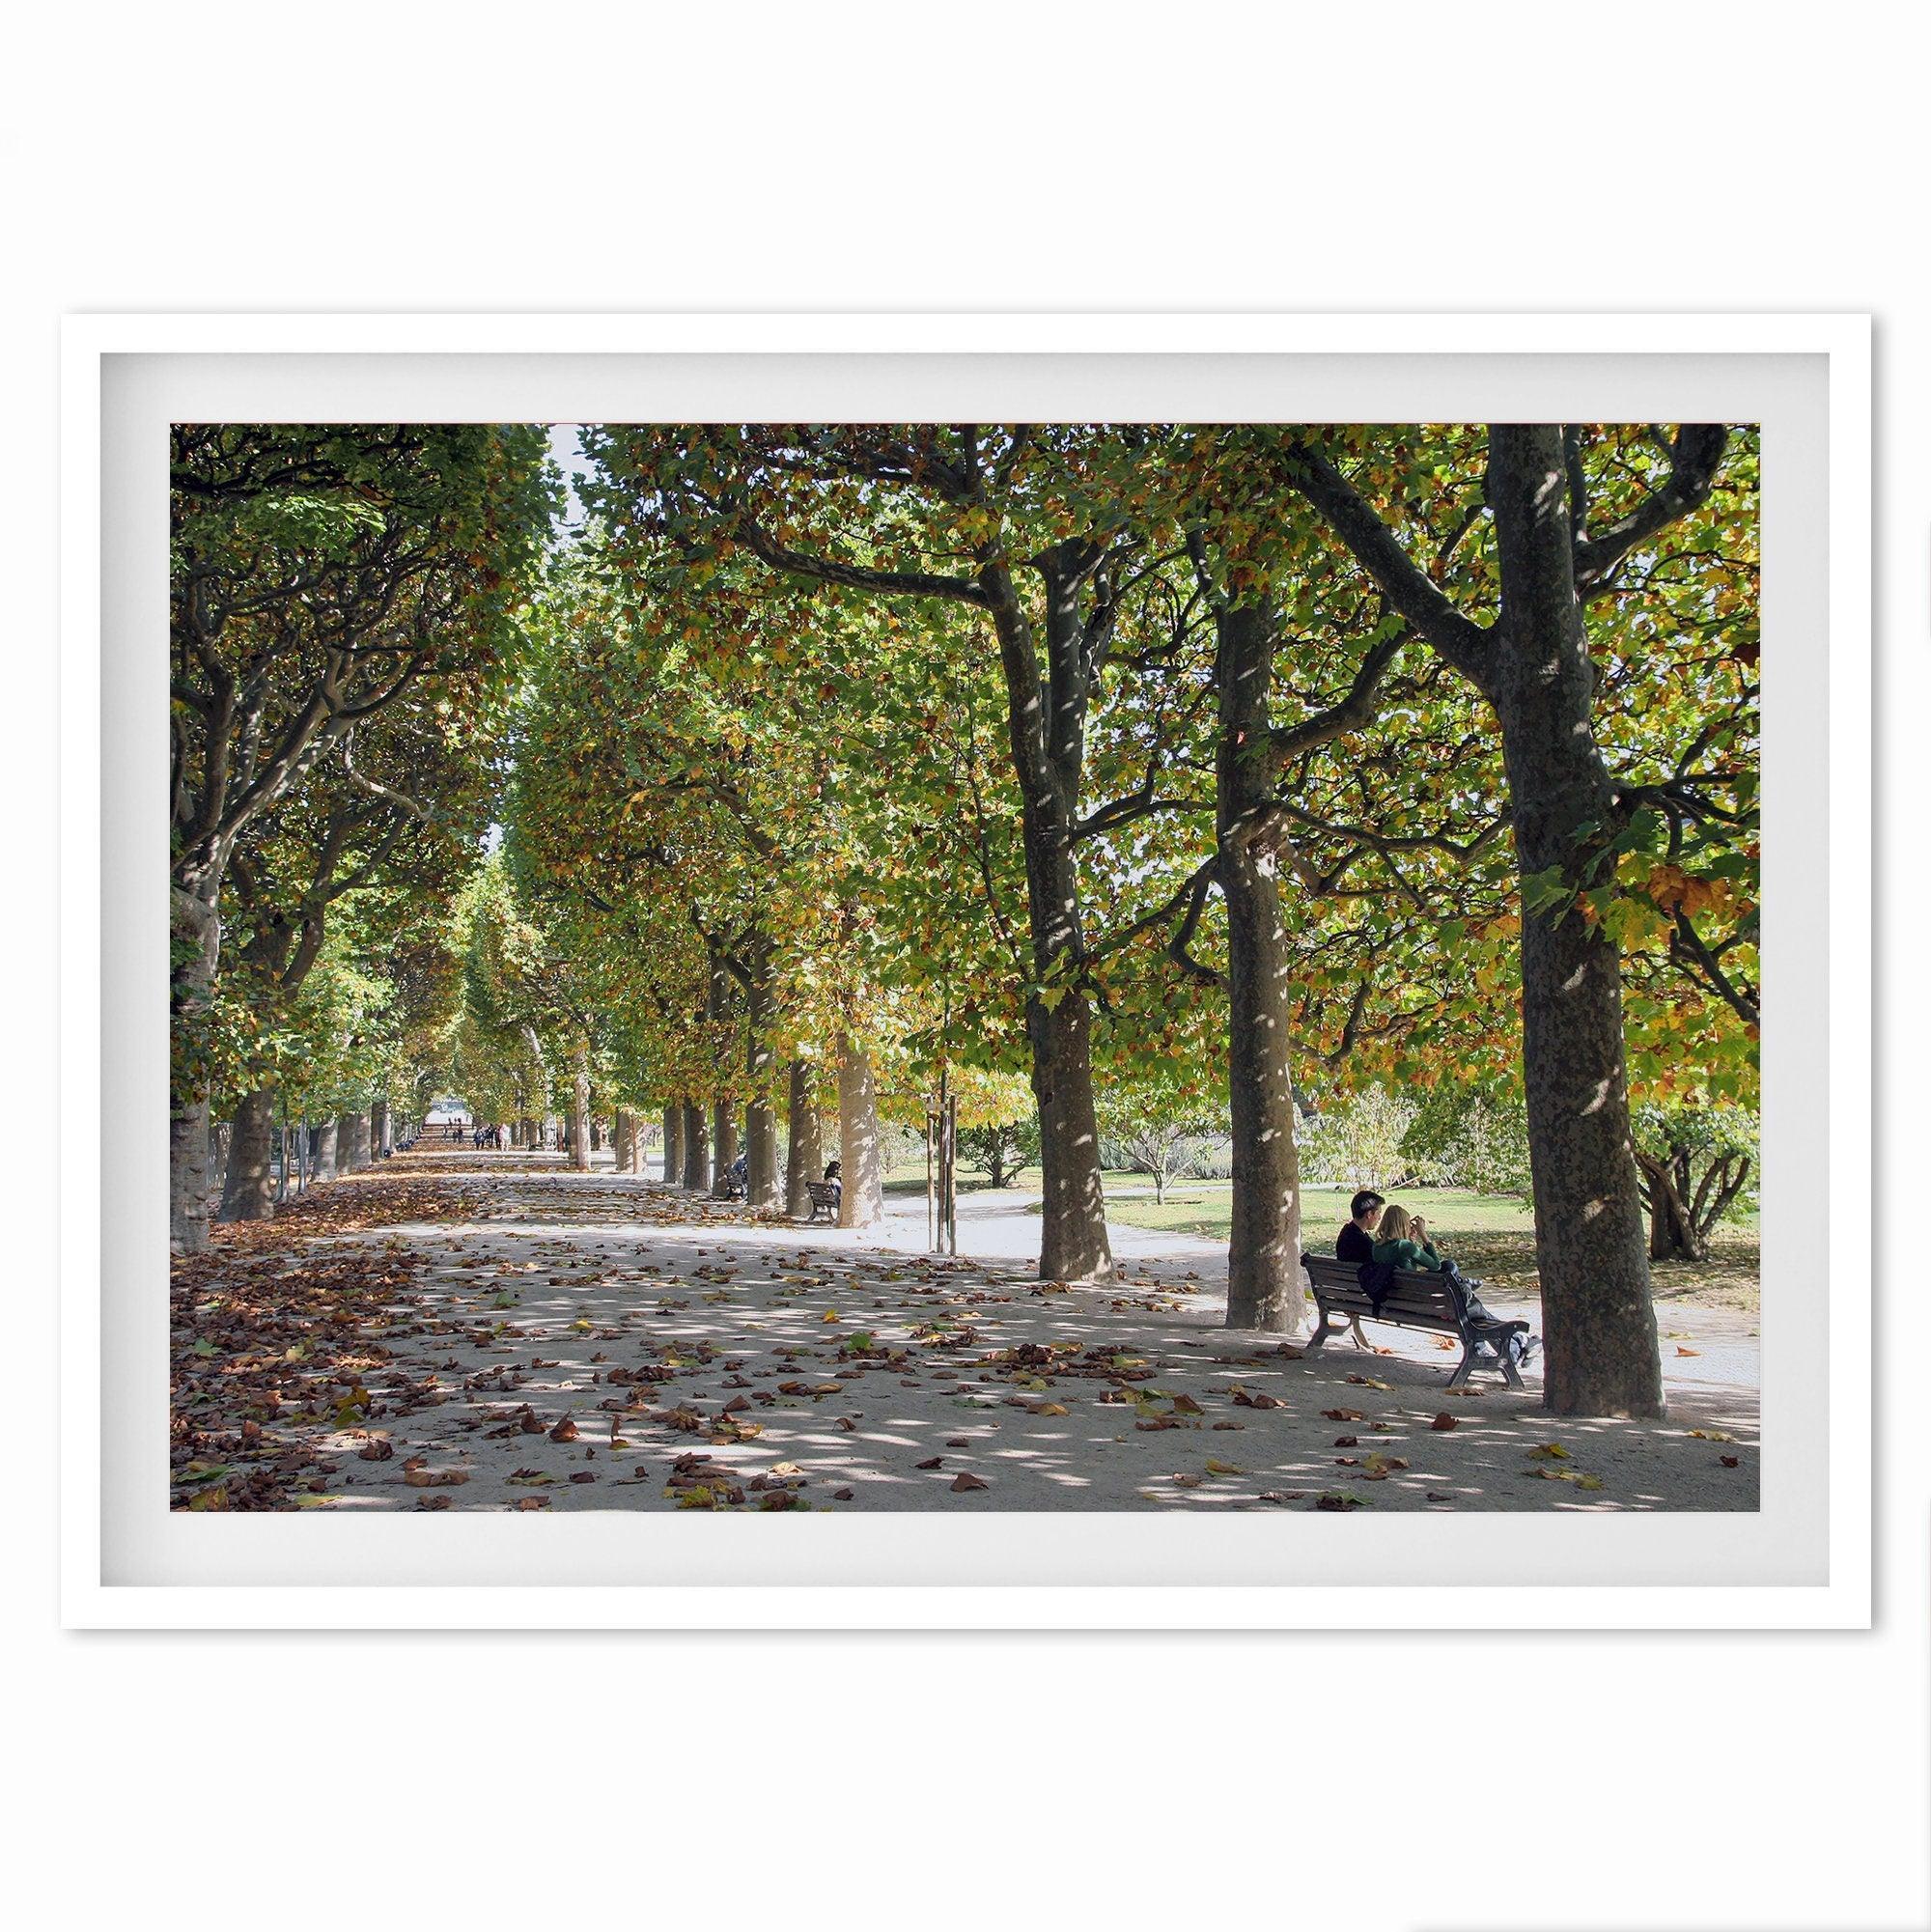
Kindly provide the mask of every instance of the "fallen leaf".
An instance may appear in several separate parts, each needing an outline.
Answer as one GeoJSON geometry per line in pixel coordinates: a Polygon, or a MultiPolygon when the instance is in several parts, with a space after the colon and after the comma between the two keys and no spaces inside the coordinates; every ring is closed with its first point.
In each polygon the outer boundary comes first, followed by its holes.
{"type": "Polygon", "coordinates": [[[1531,1457],[1552,1460],[1568,1460],[1571,1454],[1561,1443],[1550,1442],[1530,1448],[1526,1453],[1531,1457]]]}
{"type": "Polygon", "coordinates": [[[990,1487],[984,1480],[967,1472],[960,1472],[949,1487],[955,1492],[963,1492],[984,1490],[990,1487]]]}
{"type": "Polygon", "coordinates": [[[1444,1412],[1437,1414],[1430,1425],[1431,1430],[1443,1432],[1455,1430],[1459,1425],[1459,1419],[1451,1414],[1444,1412]]]}
{"type": "Polygon", "coordinates": [[[1338,1422],[1350,1422],[1363,1419],[1362,1412],[1344,1409],[1333,1409],[1321,1412],[1326,1419],[1338,1422]]]}

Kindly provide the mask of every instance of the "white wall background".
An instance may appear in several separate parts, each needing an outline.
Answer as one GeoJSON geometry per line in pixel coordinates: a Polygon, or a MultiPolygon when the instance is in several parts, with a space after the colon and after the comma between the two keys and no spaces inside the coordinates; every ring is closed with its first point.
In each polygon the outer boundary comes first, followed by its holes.
{"type": "MultiPolygon", "coordinates": [[[[57,315],[84,309],[1869,309],[1877,315],[1880,892],[1898,990],[1923,937],[1911,778],[1924,706],[1931,358],[1921,62],[1894,7],[1847,3],[1805,16],[1694,5],[1329,8],[824,5],[552,9],[341,2],[331,7],[74,5],[16,22],[5,129],[6,651],[13,995],[6,1140],[12,1333],[9,1765],[23,1777],[9,1890],[51,1887],[47,1922],[121,1924],[172,1905],[205,1925],[544,1925],[709,1918],[806,1927],[1234,1922],[1316,1928],[1880,1928],[1931,1919],[1924,1299],[1902,1269],[1884,1282],[1879,1317],[1878,1631],[1851,1638],[803,1638],[62,1637],[53,1628],[52,1258],[44,1237],[52,1031],[31,1018],[53,985],[37,935],[55,887],[42,799],[51,788],[57,315]],[[1372,1819],[1444,1808],[1444,1784],[1508,1846],[1477,1862],[1372,1819]]],[[[1884,1095],[1880,1222],[1901,1227],[1925,1150],[1904,1113],[1922,1033],[1893,997],[1883,1061],[1906,1063],[1884,1095]]]]}

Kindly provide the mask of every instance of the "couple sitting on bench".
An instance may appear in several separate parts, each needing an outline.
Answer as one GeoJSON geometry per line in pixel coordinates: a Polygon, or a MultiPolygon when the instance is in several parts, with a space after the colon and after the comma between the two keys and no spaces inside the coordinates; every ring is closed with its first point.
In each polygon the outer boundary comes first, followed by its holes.
{"type": "MultiPolygon", "coordinates": [[[[1429,1239],[1425,1219],[1386,1201],[1373,1190],[1362,1190],[1351,1199],[1351,1220],[1340,1229],[1334,1247],[1337,1260],[1357,1265],[1360,1287],[1377,1306],[1394,1275],[1400,1272],[1435,1273],[1447,1276],[1461,1291],[1470,1327],[1484,1350],[1493,1352],[1494,1358],[1522,1366],[1540,1344],[1524,1320],[1506,1321],[1490,1314],[1474,1291],[1481,1285],[1462,1278],[1453,1260],[1441,1254],[1429,1239]]],[[[1357,1318],[1354,1323],[1356,1340],[1365,1346],[1357,1318]]]]}

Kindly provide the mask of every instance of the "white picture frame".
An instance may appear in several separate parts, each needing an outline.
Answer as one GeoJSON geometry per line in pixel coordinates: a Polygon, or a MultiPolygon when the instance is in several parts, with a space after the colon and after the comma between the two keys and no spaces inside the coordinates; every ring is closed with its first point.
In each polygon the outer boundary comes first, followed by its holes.
{"type": "Polygon", "coordinates": [[[1319,381],[1332,404],[1304,420],[1765,420],[1766,1250],[1778,1165],[1821,1159],[1834,1175],[1871,1165],[1870,342],[1867,317],[1838,316],[85,316],[63,329],[61,823],[62,1617],[70,1628],[1868,1628],[1871,1566],[1871,1247],[1861,1215],[1791,1231],[1778,1262],[1829,1274],[1776,1284],[1766,1262],[1764,1325],[1764,1507],[1754,1515],[938,1519],[450,1516],[325,1522],[316,1515],[187,1517],[168,1513],[164,1378],[152,1386],[157,1315],[116,1257],[150,1243],[156,1279],[166,1269],[156,1070],[165,1078],[165,997],[158,977],[115,975],[164,942],[163,824],[149,822],[138,741],[102,753],[102,702],[128,695],[127,663],[102,654],[143,649],[165,593],[165,438],[152,435],[168,408],[202,419],[622,419],[641,384],[686,380],[690,413],[900,416],[907,385],[954,370],[997,396],[1067,406],[1050,413],[1100,416],[1136,361],[1173,375],[1166,394],[1221,393],[1265,364],[1319,381]],[[1774,412],[1747,406],[1788,376],[1822,386],[1821,435],[1799,466],[1773,434],[1774,412]],[[1181,1581],[1241,1573],[1218,1539],[1288,1526],[1303,1559],[1292,1581],[1181,1581]],[[1804,667],[1827,700],[1823,757],[1797,754],[1806,720],[1778,699],[1784,667],[1804,667]],[[1822,1078],[1779,1094],[1777,1054],[1800,1044],[1822,1078]],[[102,1172],[98,1136],[104,1074],[122,1128],[112,1171],[102,1172]],[[1783,620],[1806,597],[1819,622],[1783,620]]]}

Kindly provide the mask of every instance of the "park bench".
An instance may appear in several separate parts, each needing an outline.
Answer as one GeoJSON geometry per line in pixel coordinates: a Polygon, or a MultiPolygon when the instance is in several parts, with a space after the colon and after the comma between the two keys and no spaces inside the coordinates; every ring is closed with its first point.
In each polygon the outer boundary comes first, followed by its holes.
{"type": "Polygon", "coordinates": [[[1464,1354],[1449,1379],[1448,1387],[1459,1386],[1476,1366],[1497,1368],[1509,1387],[1520,1389],[1524,1385],[1506,1350],[1497,1349],[1496,1361],[1478,1360],[1482,1338],[1470,1323],[1462,1292],[1448,1276],[1435,1273],[1403,1271],[1393,1273],[1378,1303],[1360,1284],[1358,1266],[1332,1256],[1302,1255],[1322,1322],[1305,1346],[1305,1354],[1319,1350],[1332,1333],[1364,1318],[1400,1327],[1452,1335],[1461,1340],[1464,1354]]]}
{"type": "Polygon", "coordinates": [[[807,1181],[806,1185],[811,1204],[808,1221],[817,1221],[822,1210],[828,1219],[836,1221],[841,1190],[836,1183],[807,1181]]]}

